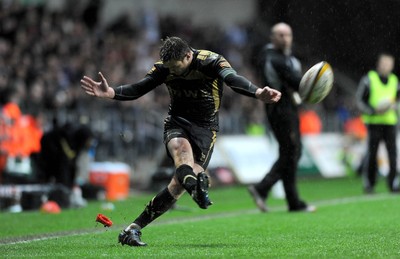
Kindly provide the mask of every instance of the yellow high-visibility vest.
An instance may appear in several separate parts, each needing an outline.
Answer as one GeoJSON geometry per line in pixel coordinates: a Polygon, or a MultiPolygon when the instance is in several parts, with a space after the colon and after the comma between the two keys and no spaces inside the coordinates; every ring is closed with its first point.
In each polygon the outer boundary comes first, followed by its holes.
{"type": "MultiPolygon", "coordinates": [[[[396,75],[392,74],[389,75],[387,83],[385,84],[380,80],[379,74],[375,71],[369,71],[368,76],[370,83],[370,93],[368,103],[369,101],[370,106],[376,109],[380,103],[384,100],[389,100],[393,103],[395,103],[396,99],[398,84],[398,79],[396,75]]],[[[390,108],[387,112],[380,114],[363,114],[362,118],[365,124],[396,125],[398,120],[395,108],[390,108]]]]}

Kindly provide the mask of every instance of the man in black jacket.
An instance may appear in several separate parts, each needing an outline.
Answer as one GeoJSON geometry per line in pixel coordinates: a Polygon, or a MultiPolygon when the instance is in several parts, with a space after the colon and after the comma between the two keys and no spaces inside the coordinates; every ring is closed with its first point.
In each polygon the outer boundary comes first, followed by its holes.
{"type": "Polygon", "coordinates": [[[301,155],[301,139],[299,125],[298,107],[301,102],[298,92],[299,85],[302,75],[301,65],[298,59],[292,55],[292,39],[293,39],[291,27],[285,23],[278,23],[272,27],[271,34],[271,43],[266,45],[263,49],[260,55],[259,66],[262,83],[280,91],[282,95],[280,102],[265,106],[268,120],[271,128],[279,145],[279,157],[271,169],[259,183],[249,186],[249,191],[253,198],[257,206],[262,211],[266,213],[267,209],[265,202],[272,187],[280,180],[282,180],[289,211],[314,211],[316,207],[308,205],[299,198],[296,182],[296,173],[298,165],[298,161],[301,155]]]}

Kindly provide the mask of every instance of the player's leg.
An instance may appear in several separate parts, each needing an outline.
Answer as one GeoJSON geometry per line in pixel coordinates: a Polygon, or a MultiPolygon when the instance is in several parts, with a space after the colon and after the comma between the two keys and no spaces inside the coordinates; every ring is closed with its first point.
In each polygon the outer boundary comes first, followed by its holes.
{"type": "MultiPolygon", "coordinates": [[[[121,232],[118,238],[121,244],[127,244],[131,246],[142,246],[147,245],[141,241],[141,229],[143,228],[160,216],[172,207],[176,201],[182,195],[185,190],[174,175],[167,188],[158,193],[146,206],[143,212],[136,218],[132,224],[131,224],[121,232]]],[[[167,146],[171,139],[184,139],[178,136],[185,136],[184,131],[174,125],[168,123],[164,133],[164,141],[167,146]]],[[[182,156],[187,158],[187,162],[193,165],[193,158],[190,159],[191,155],[186,154],[182,156]]],[[[169,151],[169,148],[167,147],[168,155],[174,159],[175,165],[177,164],[174,158],[169,151]]],[[[186,147],[186,150],[191,154],[190,148],[186,147]]]]}
{"type": "Polygon", "coordinates": [[[315,207],[309,206],[303,201],[300,198],[297,186],[297,176],[298,162],[300,158],[302,150],[301,138],[299,122],[299,118],[297,114],[292,114],[289,120],[286,121],[287,134],[277,133],[277,139],[279,139],[280,147],[280,157],[282,158],[281,175],[287,203],[289,211],[311,211],[315,210],[315,207]]]}
{"type": "Polygon", "coordinates": [[[185,138],[172,138],[167,144],[167,146],[169,153],[173,159],[175,164],[176,170],[174,177],[177,182],[189,193],[194,200],[199,206],[201,208],[205,209],[213,203],[209,200],[208,191],[209,182],[208,181],[208,176],[204,173],[204,169],[198,164],[194,162],[194,157],[192,147],[188,140],[185,138]]]}
{"type": "Polygon", "coordinates": [[[199,165],[195,163],[194,167],[194,171],[197,172],[197,179],[196,188],[192,191],[191,195],[194,201],[198,204],[200,208],[205,209],[209,206],[213,204],[209,197],[208,188],[209,190],[210,184],[209,178],[208,176],[203,168],[199,165]]]}
{"type": "Polygon", "coordinates": [[[279,158],[274,164],[269,172],[265,175],[261,181],[256,184],[248,186],[248,190],[254,202],[258,208],[261,212],[266,212],[269,210],[268,209],[265,203],[269,193],[273,185],[278,182],[281,178],[281,173],[280,175],[279,171],[281,168],[281,164],[279,160],[279,158]]]}
{"type": "Polygon", "coordinates": [[[387,151],[389,162],[389,173],[387,177],[387,184],[390,192],[399,192],[399,178],[397,170],[397,155],[396,134],[396,126],[385,126],[385,129],[383,135],[387,151]]]}
{"type": "MultiPolygon", "coordinates": [[[[248,190],[256,205],[262,212],[267,212],[268,210],[265,202],[268,197],[269,193],[272,188],[281,178],[281,172],[282,168],[285,164],[283,162],[280,154],[270,170],[266,174],[261,181],[256,184],[248,186],[248,190]]],[[[278,142],[279,148],[281,151],[281,145],[279,142],[279,138],[277,138],[277,134],[283,130],[278,128],[280,124],[278,121],[280,116],[276,116],[272,112],[268,117],[269,124],[273,133],[275,137],[278,142]]]]}
{"type": "Polygon", "coordinates": [[[369,125],[368,128],[368,138],[367,167],[366,174],[363,179],[364,179],[363,183],[364,187],[364,192],[368,194],[373,193],[376,182],[378,166],[377,165],[377,155],[380,139],[381,134],[380,131],[380,126],[376,125],[369,125]]]}
{"type": "MultiPolygon", "coordinates": [[[[208,197],[208,178],[204,173],[204,169],[209,161],[209,156],[204,161],[204,167],[195,162],[192,147],[187,138],[186,132],[191,131],[191,125],[187,125],[177,124],[176,121],[167,118],[165,123],[164,142],[167,148],[168,154],[173,160],[176,168],[176,173],[167,187],[153,198],[146,206],[145,210],[136,218],[134,222],[121,232],[119,236],[119,242],[133,246],[142,246],[147,245],[141,241],[141,229],[170,209],[179,197],[187,190],[196,202],[202,208],[206,208],[212,204],[208,197]],[[182,129],[187,126],[190,129],[182,129]]],[[[211,147],[209,154],[213,153],[211,147]]],[[[216,139],[213,136],[213,141],[216,139]]]]}
{"type": "Polygon", "coordinates": [[[168,186],[154,197],[146,206],[143,212],[135,219],[133,223],[126,228],[120,235],[119,239],[122,244],[127,244],[133,246],[140,246],[145,245],[140,239],[141,234],[140,230],[170,209],[179,197],[187,190],[188,192],[198,204],[202,208],[207,208],[211,203],[208,198],[208,183],[204,179],[201,172],[204,171],[200,166],[194,163],[193,155],[190,143],[186,138],[178,137],[168,140],[167,147],[169,153],[172,158],[177,169],[175,174],[168,186]],[[196,176],[196,175],[192,168],[194,167],[200,176],[196,176]],[[205,188],[203,184],[207,184],[207,188],[205,188]]]}
{"type": "Polygon", "coordinates": [[[192,148],[189,142],[186,138],[182,137],[177,137],[169,140],[167,144],[167,148],[168,152],[173,159],[176,170],[174,176],[175,180],[182,185],[183,188],[190,194],[191,194],[195,187],[197,182],[197,178],[196,174],[193,169],[194,165],[194,161],[192,148]]]}
{"type": "Polygon", "coordinates": [[[179,185],[180,184],[175,184],[175,187],[171,187],[174,184],[170,184],[167,188],[164,189],[149,201],[144,210],[134,221],[134,222],[122,231],[119,236],[119,241],[122,245],[126,244],[132,246],[145,246],[146,244],[141,241],[141,229],[149,224],[167,211],[172,207],[179,197],[184,191],[179,185]],[[172,193],[169,189],[171,188],[174,190],[172,193]]]}
{"type": "Polygon", "coordinates": [[[216,139],[216,132],[207,128],[203,128],[191,123],[183,118],[177,117],[171,117],[166,120],[166,128],[168,128],[164,140],[167,145],[168,152],[175,162],[176,172],[176,179],[188,192],[199,206],[201,208],[205,209],[212,204],[208,195],[209,179],[205,171],[210,161],[216,139]]]}
{"type": "Polygon", "coordinates": [[[295,124],[297,116],[297,111],[288,109],[292,106],[288,105],[286,109],[284,110],[276,106],[275,108],[267,106],[267,111],[268,121],[275,138],[278,143],[279,149],[278,159],[275,162],[270,170],[261,181],[253,186],[254,190],[249,189],[257,206],[261,211],[265,211],[263,205],[268,196],[269,193],[273,186],[287,174],[289,170],[296,167],[298,161],[293,158],[297,158],[297,153],[294,143],[295,143],[294,139],[297,139],[297,133],[298,129],[295,124]],[[261,203],[260,198],[265,201],[261,203]]]}
{"type": "Polygon", "coordinates": [[[208,189],[210,186],[209,178],[205,171],[207,168],[211,158],[214,149],[214,145],[216,141],[217,135],[216,131],[205,128],[199,127],[195,125],[191,125],[190,130],[188,133],[189,138],[188,139],[191,145],[193,154],[194,162],[193,169],[197,176],[197,184],[195,189],[192,193],[192,197],[201,208],[205,209],[212,204],[209,197],[208,193],[208,189]]]}

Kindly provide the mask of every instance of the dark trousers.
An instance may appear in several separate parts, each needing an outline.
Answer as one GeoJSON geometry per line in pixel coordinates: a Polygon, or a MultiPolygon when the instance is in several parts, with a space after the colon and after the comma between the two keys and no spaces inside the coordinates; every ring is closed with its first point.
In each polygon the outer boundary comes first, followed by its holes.
{"type": "Polygon", "coordinates": [[[286,103],[283,101],[282,103],[269,106],[267,106],[267,115],[270,126],[279,145],[279,157],[272,167],[269,173],[268,172],[259,184],[255,185],[261,196],[266,198],[272,187],[278,180],[282,180],[289,210],[296,210],[304,208],[307,205],[302,201],[299,198],[296,181],[296,176],[298,161],[301,155],[301,138],[299,126],[299,122],[298,109],[290,103],[286,103]]]}
{"type": "Polygon", "coordinates": [[[390,191],[394,191],[398,189],[398,187],[395,181],[397,174],[397,160],[396,129],[396,125],[368,125],[368,150],[366,166],[365,175],[364,188],[367,190],[371,190],[375,187],[377,179],[378,172],[378,168],[377,155],[380,142],[384,141],[387,150],[389,163],[389,173],[387,179],[387,184],[390,191]]]}

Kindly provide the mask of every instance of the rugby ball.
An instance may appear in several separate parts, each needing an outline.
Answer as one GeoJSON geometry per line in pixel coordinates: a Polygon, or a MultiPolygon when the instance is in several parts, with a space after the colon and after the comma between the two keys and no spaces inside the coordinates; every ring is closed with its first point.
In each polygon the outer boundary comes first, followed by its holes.
{"type": "Polygon", "coordinates": [[[310,67],[303,76],[300,82],[299,89],[299,93],[302,101],[306,103],[315,104],[320,102],[328,95],[332,88],[334,79],[333,72],[332,68],[331,68],[330,64],[325,61],[322,61],[310,67]]]}
{"type": "Polygon", "coordinates": [[[390,99],[385,98],[378,102],[377,106],[374,108],[380,113],[384,113],[391,109],[393,106],[394,102],[390,99]]]}

